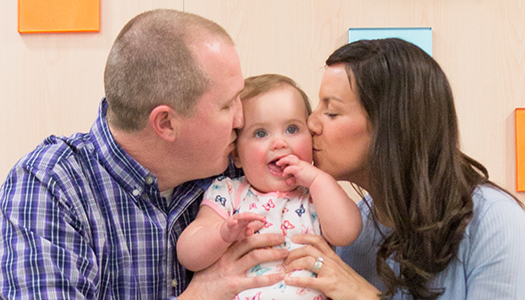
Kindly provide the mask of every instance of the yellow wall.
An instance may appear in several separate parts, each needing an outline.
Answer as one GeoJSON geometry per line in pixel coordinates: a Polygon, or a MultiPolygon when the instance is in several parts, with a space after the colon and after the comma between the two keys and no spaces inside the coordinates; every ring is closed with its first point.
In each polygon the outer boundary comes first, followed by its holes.
{"type": "MultiPolygon", "coordinates": [[[[433,56],[449,76],[455,96],[460,125],[462,149],[489,168],[492,180],[515,192],[514,108],[525,107],[525,4],[519,0],[496,1],[492,0],[367,0],[155,0],[101,1],[101,33],[20,35],[17,31],[17,1],[3,1],[0,11],[0,118],[0,182],[15,162],[50,134],[68,135],[77,131],[88,131],[96,115],[98,104],[103,94],[102,74],[106,57],[112,43],[122,26],[133,16],[145,10],[161,7],[169,7],[196,13],[216,21],[228,30],[237,44],[244,75],[249,76],[269,72],[285,74],[295,79],[307,93],[315,106],[325,58],[334,50],[346,42],[348,27],[433,27],[433,56]]],[[[525,200],[525,194],[519,194],[520,199],[525,200]]]]}

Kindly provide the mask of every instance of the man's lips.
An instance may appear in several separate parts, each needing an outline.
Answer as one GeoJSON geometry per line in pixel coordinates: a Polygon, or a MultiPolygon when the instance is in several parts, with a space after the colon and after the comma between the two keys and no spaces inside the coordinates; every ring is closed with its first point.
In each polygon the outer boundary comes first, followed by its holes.
{"type": "Polygon", "coordinates": [[[228,152],[232,152],[235,148],[235,140],[234,140],[228,145],[227,150],[228,152]]]}
{"type": "Polygon", "coordinates": [[[237,135],[234,133],[233,132],[231,139],[230,143],[229,143],[228,147],[233,146],[231,145],[235,146],[235,143],[237,139],[237,135]]]}

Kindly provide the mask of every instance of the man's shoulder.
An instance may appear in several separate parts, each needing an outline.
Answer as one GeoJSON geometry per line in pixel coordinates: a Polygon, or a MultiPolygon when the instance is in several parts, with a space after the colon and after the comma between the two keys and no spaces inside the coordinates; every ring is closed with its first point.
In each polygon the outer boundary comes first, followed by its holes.
{"type": "MultiPolygon", "coordinates": [[[[96,166],[90,165],[86,167],[93,155],[90,149],[94,147],[87,142],[85,134],[75,134],[70,137],[50,136],[34,149],[19,160],[9,173],[0,190],[0,198],[2,202],[8,201],[10,206],[16,203],[25,203],[25,205],[32,205],[36,202],[48,201],[59,201],[56,199],[77,198],[81,186],[85,186],[93,180],[92,171],[96,166]],[[65,196],[66,194],[72,197],[65,196]]],[[[70,207],[71,203],[61,204],[70,207]]]]}
{"type": "Polygon", "coordinates": [[[89,140],[89,134],[76,133],[69,137],[59,136],[52,135],[48,137],[32,151],[27,154],[20,159],[15,166],[12,171],[19,169],[23,169],[31,173],[40,172],[53,172],[53,170],[73,167],[89,157],[89,154],[93,152],[94,148],[93,144],[89,140]]]}

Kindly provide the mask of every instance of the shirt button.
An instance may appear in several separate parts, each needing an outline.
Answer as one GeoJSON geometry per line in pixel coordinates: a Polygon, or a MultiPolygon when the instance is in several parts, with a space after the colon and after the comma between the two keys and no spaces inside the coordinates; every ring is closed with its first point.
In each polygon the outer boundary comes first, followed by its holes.
{"type": "Polygon", "coordinates": [[[139,196],[140,194],[139,190],[135,189],[136,190],[133,190],[132,194],[135,196],[139,196]]]}
{"type": "Polygon", "coordinates": [[[179,282],[175,279],[174,278],[171,282],[171,286],[173,287],[177,287],[178,283],[179,282]]]}
{"type": "Polygon", "coordinates": [[[154,180],[153,177],[149,176],[147,176],[145,181],[147,181],[145,182],[149,185],[152,184],[154,180]]]}

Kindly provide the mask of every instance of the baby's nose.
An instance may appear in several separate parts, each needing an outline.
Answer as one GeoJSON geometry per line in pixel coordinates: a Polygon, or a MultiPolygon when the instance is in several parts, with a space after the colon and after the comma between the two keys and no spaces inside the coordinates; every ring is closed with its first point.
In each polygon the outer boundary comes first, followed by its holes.
{"type": "Polygon", "coordinates": [[[282,139],[275,139],[272,143],[272,150],[283,149],[288,147],[287,143],[282,139]]]}

